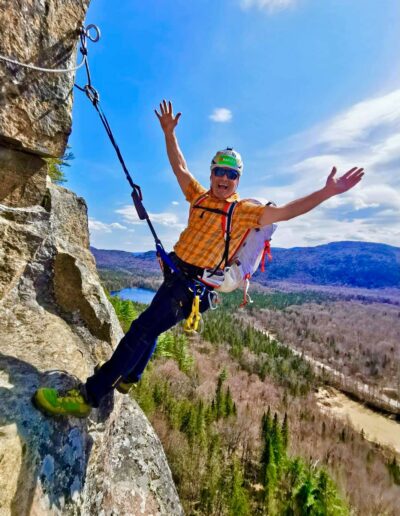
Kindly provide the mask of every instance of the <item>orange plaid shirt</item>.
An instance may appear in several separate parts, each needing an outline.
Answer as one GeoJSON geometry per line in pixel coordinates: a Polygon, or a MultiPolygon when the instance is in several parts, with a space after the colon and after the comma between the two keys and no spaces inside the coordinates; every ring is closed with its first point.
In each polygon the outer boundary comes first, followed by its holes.
{"type": "Polygon", "coordinates": [[[230,248],[230,257],[234,253],[248,228],[257,228],[261,227],[258,221],[264,209],[263,205],[256,204],[248,200],[240,200],[237,192],[225,200],[217,199],[210,190],[207,190],[194,179],[190,183],[185,193],[185,197],[191,206],[187,227],[181,234],[178,241],[174,247],[174,251],[181,260],[202,268],[213,268],[221,261],[225,247],[225,242],[222,221],[225,217],[220,214],[198,209],[192,209],[198,199],[207,192],[207,198],[201,203],[200,207],[224,210],[227,202],[238,201],[232,216],[230,248]]]}

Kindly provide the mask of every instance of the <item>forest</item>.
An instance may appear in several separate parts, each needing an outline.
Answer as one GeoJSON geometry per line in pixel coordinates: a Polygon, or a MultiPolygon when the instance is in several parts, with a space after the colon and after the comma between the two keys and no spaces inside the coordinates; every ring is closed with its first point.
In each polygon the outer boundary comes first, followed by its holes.
{"type": "MultiPolygon", "coordinates": [[[[400,469],[397,456],[392,451],[368,442],[362,432],[355,432],[347,423],[333,419],[318,409],[314,393],[324,380],[314,373],[309,364],[272,336],[263,334],[255,328],[253,318],[274,314],[278,318],[293,310],[306,310],[311,305],[317,311],[337,301],[324,294],[308,292],[262,294],[255,292],[253,304],[246,311],[237,309],[241,294],[226,296],[218,310],[206,313],[204,333],[188,338],[179,327],[161,336],[153,359],[132,394],[150,419],[163,444],[185,512],[189,515],[307,515],[376,514],[395,515],[400,497],[400,469]]],[[[145,306],[111,297],[112,302],[125,331],[145,306]]]]}
{"type": "Polygon", "coordinates": [[[281,339],[291,346],[331,366],[345,374],[359,379],[363,382],[377,387],[383,392],[389,393],[400,400],[400,307],[373,303],[343,302],[339,301],[320,304],[295,305],[283,310],[261,309],[258,314],[258,319],[281,339]]]}

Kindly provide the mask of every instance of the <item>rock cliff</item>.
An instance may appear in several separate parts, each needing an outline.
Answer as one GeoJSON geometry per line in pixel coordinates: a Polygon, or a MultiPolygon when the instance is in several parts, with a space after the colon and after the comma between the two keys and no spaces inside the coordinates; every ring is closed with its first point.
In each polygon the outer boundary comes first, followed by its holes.
{"type": "MultiPolygon", "coordinates": [[[[51,75],[25,69],[0,61],[0,515],[152,515],[181,515],[182,510],[161,444],[139,407],[128,397],[112,396],[86,420],[46,418],[31,405],[31,397],[38,386],[71,387],[77,379],[84,380],[98,361],[107,358],[122,336],[121,328],[100,284],[94,259],[90,252],[86,203],[73,193],[46,180],[47,167],[44,156],[62,156],[71,126],[73,74],[51,75]]],[[[66,68],[74,65],[78,32],[90,0],[0,0],[0,55],[50,68],[66,68]]]]}
{"type": "Polygon", "coordinates": [[[64,188],[49,184],[44,205],[22,208],[0,206],[0,432],[0,514],[88,514],[160,514],[173,515],[182,513],[177,495],[161,444],[141,411],[131,399],[116,394],[87,420],[46,418],[32,407],[30,398],[39,385],[68,387],[91,373],[96,362],[107,358],[122,335],[120,326],[99,282],[94,260],[88,248],[89,241],[85,202],[64,188]]]}
{"type": "MultiPolygon", "coordinates": [[[[0,60],[0,201],[9,205],[26,206],[40,203],[46,188],[46,165],[43,156],[62,156],[71,128],[71,113],[75,73],[45,73],[0,60]]],[[[50,69],[68,69],[75,67],[77,41],[89,0],[0,0],[0,55],[16,61],[50,69]]]]}

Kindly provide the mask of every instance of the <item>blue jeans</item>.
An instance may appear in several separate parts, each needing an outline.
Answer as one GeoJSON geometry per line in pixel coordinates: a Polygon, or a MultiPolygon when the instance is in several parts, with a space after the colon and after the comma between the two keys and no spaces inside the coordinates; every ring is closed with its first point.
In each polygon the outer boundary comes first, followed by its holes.
{"type": "MultiPolygon", "coordinates": [[[[92,406],[97,407],[101,399],[122,381],[138,382],[155,349],[158,336],[175,325],[180,321],[188,317],[191,311],[193,299],[193,293],[189,290],[187,282],[177,274],[168,272],[162,284],[149,307],[133,322],[130,328],[118,345],[110,360],[103,365],[97,373],[87,379],[84,389],[88,401],[92,406]]],[[[209,308],[207,292],[201,299],[200,310],[202,313],[209,308]]]]}

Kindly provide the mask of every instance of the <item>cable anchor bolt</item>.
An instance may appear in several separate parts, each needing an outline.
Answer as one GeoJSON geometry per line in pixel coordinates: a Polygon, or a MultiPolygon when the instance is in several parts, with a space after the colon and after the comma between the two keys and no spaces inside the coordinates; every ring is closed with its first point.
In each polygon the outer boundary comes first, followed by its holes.
{"type": "Polygon", "coordinates": [[[89,24],[84,28],[82,29],[84,34],[90,41],[94,42],[98,42],[101,37],[101,33],[99,28],[97,25],[93,24],[89,24]],[[91,34],[91,31],[94,31],[94,34],[91,34]]]}

